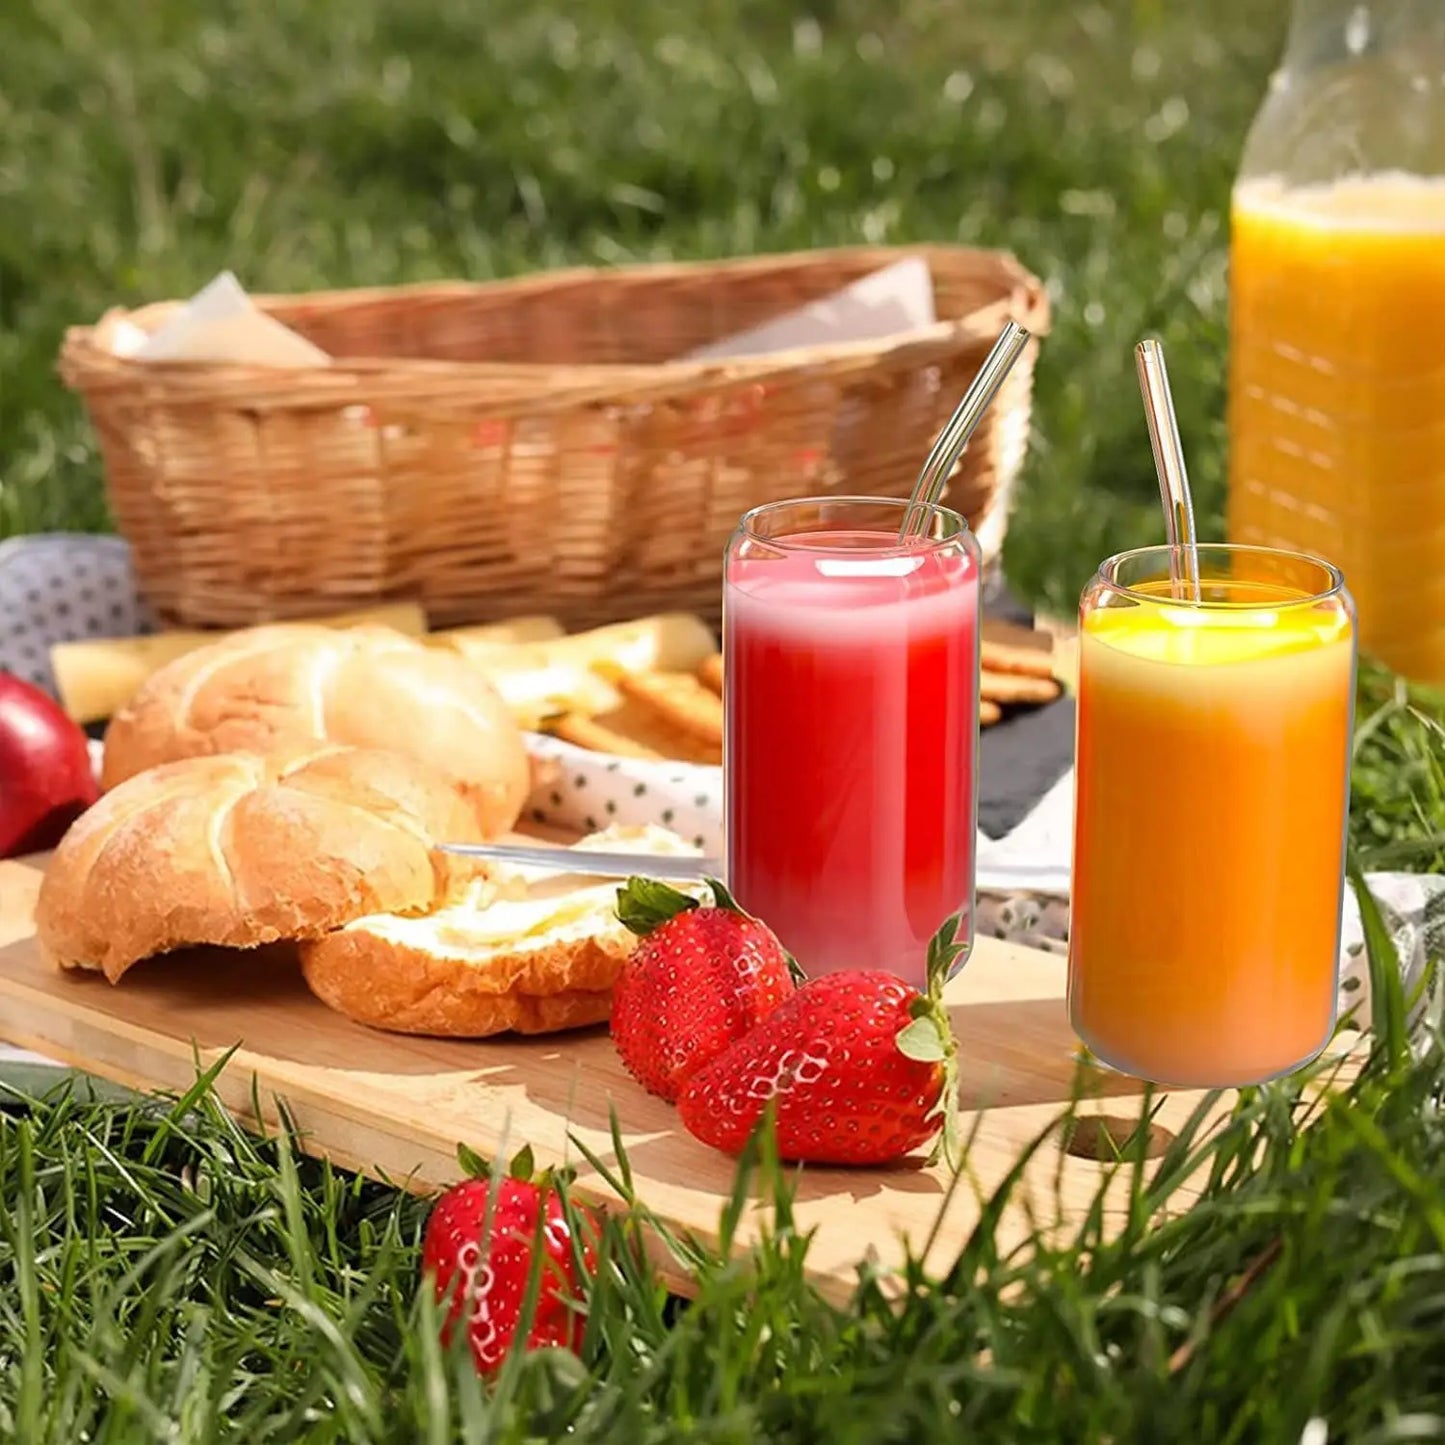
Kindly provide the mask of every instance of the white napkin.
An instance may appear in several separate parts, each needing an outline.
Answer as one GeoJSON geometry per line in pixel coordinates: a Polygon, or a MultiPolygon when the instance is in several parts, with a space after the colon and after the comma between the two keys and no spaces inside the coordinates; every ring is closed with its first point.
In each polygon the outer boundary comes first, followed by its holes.
{"type": "Polygon", "coordinates": [[[115,327],[111,346],[116,355],[147,361],[205,361],[281,367],[325,366],[331,361],[326,353],[255,306],[233,274],[226,270],[210,282],[150,335],[124,318],[115,327]]]}

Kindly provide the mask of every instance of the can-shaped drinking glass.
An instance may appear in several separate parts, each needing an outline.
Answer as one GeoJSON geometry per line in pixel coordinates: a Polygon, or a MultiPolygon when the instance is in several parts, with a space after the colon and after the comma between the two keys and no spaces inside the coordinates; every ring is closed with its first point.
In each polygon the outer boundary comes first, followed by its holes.
{"type": "Polygon", "coordinates": [[[978,727],[980,565],[978,547],[962,516],[942,506],[924,507],[905,542],[898,535],[909,504],[899,499],[832,497],[770,503],[743,516],[724,562],[724,635],[726,847],[729,883],[741,906],[768,922],[808,975],[860,968],[886,969],[923,988],[929,942],[949,918],[959,914],[960,967],[971,943],[975,876],[978,727]]]}
{"type": "Polygon", "coordinates": [[[1081,605],[1068,1006],[1075,1031],[1102,1063],[1165,1085],[1235,1087],[1286,1073],[1315,1057],[1329,1039],[1336,1014],[1356,662],[1355,609],[1337,568],[1309,555],[1258,547],[1203,544],[1199,551],[1199,594],[1172,589],[1170,548],[1145,548],[1109,558],[1084,592],[1081,605]]]}

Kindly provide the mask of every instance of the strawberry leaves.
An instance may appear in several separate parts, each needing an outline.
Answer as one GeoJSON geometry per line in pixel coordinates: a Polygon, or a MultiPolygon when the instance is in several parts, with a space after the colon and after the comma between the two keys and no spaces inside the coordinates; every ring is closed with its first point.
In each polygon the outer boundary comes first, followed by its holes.
{"type": "Polygon", "coordinates": [[[635,875],[618,889],[616,911],[618,919],[630,932],[644,938],[681,913],[699,907],[698,900],[663,882],[635,875]]]}
{"type": "Polygon", "coordinates": [[[917,1062],[926,1063],[943,1062],[947,1056],[947,1045],[940,1037],[936,1021],[927,1014],[914,1019],[897,1034],[896,1042],[900,1052],[906,1057],[917,1062]]]}
{"type": "Polygon", "coordinates": [[[962,912],[947,919],[930,942],[927,958],[927,991],[909,1004],[910,1021],[896,1036],[895,1042],[903,1056],[921,1063],[941,1064],[943,1076],[938,1098],[926,1117],[941,1117],[942,1126],[929,1159],[930,1164],[940,1157],[954,1170],[961,1164],[961,1142],[958,1120],[958,1052],[942,993],[953,970],[971,949],[971,937],[966,936],[962,912]]]}
{"type": "Polygon", "coordinates": [[[464,1143],[459,1142],[456,1149],[458,1162],[464,1178],[488,1179],[491,1174],[491,1165],[471,1148],[464,1143]]]}
{"type": "Polygon", "coordinates": [[[460,1142],[456,1145],[456,1155],[463,1178],[491,1182],[501,1177],[519,1183],[531,1183],[543,1190],[571,1181],[575,1173],[571,1166],[561,1164],[537,1170],[534,1150],[530,1144],[524,1144],[504,1167],[489,1162],[469,1146],[460,1142]]]}
{"type": "Polygon", "coordinates": [[[709,877],[705,880],[713,895],[715,906],[740,915],[744,917],[751,917],[737,903],[734,897],[723,883],[719,880],[709,877]]]}
{"type": "Polygon", "coordinates": [[[949,978],[961,961],[966,962],[972,946],[971,936],[965,936],[960,943],[959,936],[964,930],[964,914],[960,912],[945,920],[930,942],[926,961],[927,995],[932,1001],[941,1002],[942,992],[949,978]]]}

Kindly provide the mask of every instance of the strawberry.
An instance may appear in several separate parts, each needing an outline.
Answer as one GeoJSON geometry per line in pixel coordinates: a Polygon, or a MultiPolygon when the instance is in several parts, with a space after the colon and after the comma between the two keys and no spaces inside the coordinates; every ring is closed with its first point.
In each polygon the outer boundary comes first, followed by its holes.
{"type": "Polygon", "coordinates": [[[766,925],[742,911],[722,884],[708,879],[716,906],[699,906],[697,900],[658,881],[634,877],[618,892],[617,917],[641,939],[614,988],[610,1030],[625,1067],[646,1089],[672,1102],[687,1079],[753,1028],[796,991],[797,967],[766,925]]]}
{"type": "Polygon", "coordinates": [[[692,1076],[678,1102],[681,1122],[696,1139],[729,1153],[741,1152],[771,1101],[774,1105],[776,1146],[781,1159],[843,1165],[874,1165],[895,1161],[936,1137],[951,1164],[956,1158],[957,1049],[940,996],[950,968],[963,949],[955,942],[959,919],[948,920],[930,945],[926,995],[884,971],[845,971],[810,979],[752,1031],[692,1076]]]}
{"type": "Polygon", "coordinates": [[[442,1336],[446,1340],[458,1320],[464,1318],[475,1366],[483,1375],[496,1371],[514,1344],[530,1282],[539,1227],[543,1254],[536,1303],[523,1344],[526,1349],[556,1346],[578,1349],[586,1325],[583,1313],[570,1303],[579,1296],[582,1273],[590,1274],[596,1265],[591,1240],[586,1234],[575,1243],[557,1192],[550,1180],[530,1180],[530,1151],[524,1149],[509,1174],[494,1181],[489,1177],[468,1178],[448,1189],[437,1201],[429,1217],[423,1242],[422,1275],[433,1277],[438,1304],[451,1298],[442,1336]]]}

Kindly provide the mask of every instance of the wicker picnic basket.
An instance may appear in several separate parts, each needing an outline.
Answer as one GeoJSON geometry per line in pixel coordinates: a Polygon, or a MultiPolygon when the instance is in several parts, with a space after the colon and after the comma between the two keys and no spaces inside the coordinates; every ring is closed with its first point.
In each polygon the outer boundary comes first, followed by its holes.
{"type": "MultiPolygon", "coordinates": [[[[328,353],[332,364],[303,368],[126,360],[112,352],[111,331],[122,318],[153,331],[179,302],[114,313],[64,338],[61,375],[85,399],[100,442],[112,512],[133,549],[137,581],[157,617],[172,625],[233,626],[333,612],[390,598],[415,598],[442,627],[538,610],[575,628],[676,607],[717,617],[722,550],[741,513],[760,502],[819,493],[906,495],[922,458],[1007,317],[1043,333],[1049,316],[1043,286],[1007,253],[951,247],[847,248],[724,262],[553,271],[498,283],[421,285],[256,299],[260,307],[328,353]],[[828,294],[910,254],[929,264],[939,322],[901,337],[709,362],[669,360],[828,294]]],[[[1010,487],[1026,450],[1035,343],[1021,360],[953,479],[948,499],[979,531],[986,555],[1001,543],[1010,487]]]]}

